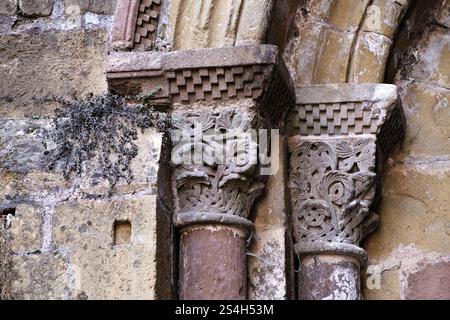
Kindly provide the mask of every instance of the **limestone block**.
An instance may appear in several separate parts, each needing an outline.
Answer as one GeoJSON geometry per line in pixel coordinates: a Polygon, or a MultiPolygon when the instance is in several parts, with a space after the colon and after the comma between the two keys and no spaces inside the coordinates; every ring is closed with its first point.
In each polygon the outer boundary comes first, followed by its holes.
{"type": "Polygon", "coordinates": [[[317,60],[313,83],[317,84],[336,83],[345,83],[347,75],[347,68],[349,61],[353,40],[356,34],[340,32],[330,29],[326,29],[323,34],[323,39],[317,60]]]}
{"type": "Polygon", "coordinates": [[[329,19],[329,23],[334,25],[339,28],[346,30],[350,30],[355,31],[359,26],[362,18],[366,10],[367,5],[369,1],[367,0],[336,0],[333,5],[329,19]]]}
{"type": "Polygon", "coordinates": [[[296,30],[291,31],[292,35],[285,48],[283,58],[287,65],[296,85],[305,85],[313,83],[314,69],[321,43],[322,35],[325,28],[323,24],[314,22],[305,22],[305,24],[300,26],[300,19],[297,15],[294,21],[296,30]]]}
{"type": "MultiPolygon", "coordinates": [[[[162,144],[162,134],[155,129],[148,129],[143,132],[138,129],[138,138],[134,142],[138,147],[139,152],[135,158],[131,161],[130,166],[133,176],[133,181],[129,184],[122,179],[114,186],[112,191],[115,193],[126,194],[144,191],[156,193],[157,187],[157,180],[162,144]]],[[[101,176],[96,170],[100,169],[97,161],[94,160],[86,165],[87,170],[83,175],[80,187],[81,192],[92,195],[103,195],[108,193],[110,189],[110,185],[108,181],[101,176]]]]}
{"type": "Polygon", "coordinates": [[[419,53],[418,58],[418,62],[409,76],[419,80],[428,82],[432,85],[434,84],[446,88],[450,88],[450,37],[449,33],[441,29],[436,29],[438,30],[431,31],[429,35],[422,44],[422,48],[419,53]]]}
{"type": "Polygon", "coordinates": [[[35,252],[41,250],[42,239],[43,209],[36,206],[23,204],[25,205],[20,205],[16,208],[15,213],[11,220],[10,232],[11,236],[11,250],[15,253],[20,253],[35,252]]]}
{"type": "Polygon", "coordinates": [[[409,157],[413,159],[436,159],[450,154],[450,146],[447,139],[450,135],[450,108],[449,104],[450,96],[450,90],[418,82],[408,86],[403,97],[403,102],[407,124],[406,136],[401,155],[404,157],[409,157]]]}
{"type": "Polygon", "coordinates": [[[99,14],[112,15],[114,14],[115,8],[118,0],[65,0],[66,8],[71,5],[75,5],[80,7],[82,13],[86,12],[90,12],[99,14]]]}
{"type": "Polygon", "coordinates": [[[335,0],[311,0],[309,1],[305,1],[304,7],[308,13],[308,16],[316,17],[317,19],[324,20],[324,21],[328,20],[331,10],[332,9],[335,2],[335,0]]]}
{"type": "Polygon", "coordinates": [[[450,261],[448,262],[441,262],[434,264],[426,264],[419,270],[411,274],[407,277],[408,287],[406,293],[406,300],[450,300],[450,261]]]}
{"type": "Polygon", "coordinates": [[[350,66],[350,78],[348,79],[350,83],[382,83],[384,78],[386,63],[392,43],[390,39],[382,35],[375,33],[361,32],[358,36],[353,54],[352,63],[350,66]]]}
{"type": "Polygon", "coordinates": [[[382,216],[379,229],[367,240],[366,249],[373,261],[379,261],[390,255],[400,245],[414,244],[420,250],[446,255],[450,254],[448,243],[450,242],[450,223],[448,190],[450,190],[450,165],[446,162],[434,161],[430,159],[429,163],[425,163],[421,165],[403,164],[397,164],[386,169],[386,173],[384,177],[382,199],[378,212],[382,216]]]}
{"type": "Polygon", "coordinates": [[[35,117],[51,114],[56,105],[49,100],[52,96],[61,97],[83,97],[89,93],[98,93],[106,91],[106,81],[104,73],[104,61],[106,57],[106,45],[109,33],[104,30],[98,30],[49,31],[37,34],[31,33],[0,34],[0,61],[5,62],[0,65],[0,117],[9,118],[14,118],[26,116],[35,117]]]}
{"type": "Polygon", "coordinates": [[[0,3],[0,14],[8,15],[12,16],[17,14],[17,10],[18,8],[17,4],[17,0],[2,0],[0,3]]]}
{"type": "Polygon", "coordinates": [[[42,254],[35,254],[19,256],[13,256],[12,264],[13,268],[12,272],[13,276],[11,293],[15,300],[64,300],[70,298],[70,292],[69,288],[71,284],[69,272],[68,259],[61,254],[44,253],[42,254]]]}
{"type": "Polygon", "coordinates": [[[378,33],[383,35],[393,40],[395,32],[397,28],[400,21],[399,20],[402,15],[402,12],[405,8],[399,4],[395,1],[389,0],[375,0],[373,4],[369,6],[367,10],[367,14],[364,20],[361,31],[378,33]]]}
{"type": "Polygon", "coordinates": [[[54,245],[69,254],[75,284],[70,294],[76,299],[86,298],[91,299],[151,299],[155,297],[156,272],[156,196],[142,196],[144,197],[118,200],[80,200],[63,203],[55,209],[53,224],[54,245]],[[115,224],[118,221],[131,223],[131,237],[128,243],[118,245],[114,244],[115,224]]]}
{"type": "Polygon", "coordinates": [[[263,44],[265,39],[270,20],[272,9],[276,1],[272,0],[245,0],[242,7],[241,17],[238,22],[238,27],[235,45],[237,46],[244,45],[263,44]]]}
{"type": "Polygon", "coordinates": [[[196,48],[211,48],[238,45],[261,44],[268,26],[268,18],[272,5],[272,0],[265,0],[261,1],[253,0],[238,0],[234,1],[214,0],[175,0],[170,2],[169,11],[170,27],[174,32],[174,49],[181,50],[196,48]]]}
{"type": "Polygon", "coordinates": [[[54,0],[19,0],[19,6],[25,16],[49,16],[52,12],[54,0]]]}

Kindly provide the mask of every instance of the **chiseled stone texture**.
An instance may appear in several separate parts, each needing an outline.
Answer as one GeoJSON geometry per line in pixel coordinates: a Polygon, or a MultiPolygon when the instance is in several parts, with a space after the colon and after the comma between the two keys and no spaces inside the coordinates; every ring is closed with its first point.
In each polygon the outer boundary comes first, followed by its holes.
{"type": "Polygon", "coordinates": [[[47,100],[55,96],[70,98],[75,97],[81,98],[90,93],[100,93],[106,91],[106,80],[104,72],[108,34],[107,30],[98,29],[94,30],[74,30],[65,32],[50,30],[45,32],[31,33],[0,34],[0,96],[0,117],[10,118],[27,116],[32,117],[49,115],[56,106],[47,100]]]}
{"type": "Polygon", "coordinates": [[[31,16],[29,17],[38,16],[49,16],[52,12],[54,1],[55,0],[19,0],[19,6],[22,12],[25,16],[31,16]]]}
{"type": "Polygon", "coordinates": [[[67,8],[71,6],[78,6],[81,13],[90,12],[99,14],[112,15],[114,14],[115,8],[118,0],[64,0],[64,3],[67,8]]]}
{"type": "Polygon", "coordinates": [[[297,85],[335,83],[383,83],[386,63],[394,35],[406,12],[410,1],[378,0],[374,1],[362,0],[312,0],[300,2],[295,15],[295,19],[290,28],[284,51],[284,57],[294,79],[297,85]]]}
{"type": "Polygon", "coordinates": [[[2,0],[0,3],[0,14],[9,15],[16,15],[17,11],[18,8],[17,3],[18,0],[2,0]]]}
{"type": "Polygon", "coordinates": [[[37,254],[13,256],[11,273],[14,275],[12,277],[11,294],[14,300],[61,300],[70,298],[70,290],[71,282],[70,278],[69,261],[63,254],[57,253],[35,253],[37,254]]]}
{"type": "Polygon", "coordinates": [[[76,299],[88,298],[93,299],[153,299],[156,277],[156,196],[151,195],[131,200],[80,200],[63,203],[55,208],[53,224],[53,236],[54,246],[66,254],[70,261],[70,267],[74,283],[71,289],[71,298],[76,299]],[[113,242],[113,227],[115,221],[127,221],[131,223],[132,231],[130,243],[115,246],[113,242]]]}
{"type": "Polygon", "coordinates": [[[15,210],[15,214],[11,219],[10,231],[11,237],[11,249],[13,253],[32,253],[41,250],[42,241],[43,209],[37,206],[23,204],[18,206],[15,210]]]}
{"type": "MultiPolygon", "coordinates": [[[[155,298],[157,276],[167,277],[167,282],[158,285],[164,290],[170,286],[170,264],[160,268],[162,275],[157,275],[156,240],[170,242],[170,229],[163,235],[156,231],[157,226],[162,229],[168,221],[162,221],[158,214],[156,193],[164,186],[157,185],[162,144],[162,135],[151,129],[139,134],[136,142],[139,147],[139,154],[131,163],[135,178],[131,184],[120,182],[112,191],[112,198],[107,197],[110,186],[96,176],[89,162],[84,175],[65,180],[59,172],[46,172],[48,161],[44,154],[43,139],[46,130],[52,130],[51,120],[26,119],[20,120],[9,119],[0,121],[0,140],[3,147],[0,153],[0,208],[15,208],[7,233],[10,239],[9,244],[13,254],[13,269],[10,293],[14,299],[125,299],[129,298],[150,299],[155,298]],[[113,228],[115,220],[122,221],[129,220],[132,226],[131,242],[113,247],[113,228]],[[83,200],[79,198],[91,198],[99,200],[83,200]]],[[[161,248],[171,248],[164,244],[161,248]]]]}

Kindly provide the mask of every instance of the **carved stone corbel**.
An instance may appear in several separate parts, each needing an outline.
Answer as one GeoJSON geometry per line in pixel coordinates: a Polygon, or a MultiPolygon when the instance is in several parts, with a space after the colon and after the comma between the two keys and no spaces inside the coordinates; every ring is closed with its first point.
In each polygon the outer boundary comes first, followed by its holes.
{"type": "Polygon", "coordinates": [[[303,87],[296,90],[297,99],[296,106],[288,115],[290,163],[289,185],[291,192],[295,246],[295,251],[300,260],[300,269],[298,283],[299,299],[361,299],[360,271],[367,259],[367,254],[360,246],[363,239],[377,227],[378,217],[373,211],[372,207],[379,183],[381,167],[393,146],[402,139],[404,127],[403,114],[397,98],[397,89],[394,85],[378,84],[357,85],[344,84],[303,87]]]}
{"type": "Polygon", "coordinates": [[[161,88],[153,100],[172,105],[173,144],[172,159],[172,185],[175,206],[174,223],[180,231],[179,295],[181,299],[245,299],[247,295],[246,254],[247,241],[251,236],[253,225],[249,217],[253,204],[264,188],[264,176],[260,173],[264,166],[260,163],[258,137],[262,129],[279,128],[286,113],[295,103],[295,92],[292,81],[276,47],[269,45],[250,46],[170,52],[143,52],[117,53],[111,56],[107,70],[107,76],[110,89],[125,95],[151,92],[156,86],[161,88]]]}

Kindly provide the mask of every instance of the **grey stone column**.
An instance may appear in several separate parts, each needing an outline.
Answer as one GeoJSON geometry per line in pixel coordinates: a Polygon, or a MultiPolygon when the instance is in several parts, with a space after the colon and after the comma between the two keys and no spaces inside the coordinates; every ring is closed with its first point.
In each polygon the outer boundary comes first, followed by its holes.
{"type": "Polygon", "coordinates": [[[297,106],[288,114],[290,163],[289,185],[291,193],[295,247],[300,267],[298,281],[299,299],[311,300],[326,299],[361,299],[361,286],[360,273],[367,259],[367,254],[360,246],[363,239],[377,228],[378,218],[372,207],[379,184],[382,163],[396,142],[402,139],[404,126],[401,108],[398,103],[396,86],[390,85],[354,85],[344,84],[305,87],[297,89],[297,106]]]}

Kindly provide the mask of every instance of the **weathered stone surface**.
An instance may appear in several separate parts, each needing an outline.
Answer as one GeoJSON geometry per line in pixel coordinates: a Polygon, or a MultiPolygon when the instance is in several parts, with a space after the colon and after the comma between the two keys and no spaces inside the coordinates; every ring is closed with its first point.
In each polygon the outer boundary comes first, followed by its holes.
{"type": "Polygon", "coordinates": [[[357,300],[361,299],[360,268],[359,262],[355,259],[343,256],[327,255],[322,255],[318,256],[306,256],[301,259],[302,265],[300,269],[298,281],[299,287],[299,300],[357,300]]]}
{"type": "Polygon", "coordinates": [[[402,12],[403,12],[405,8],[396,1],[388,0],[376,0],[369,6],[367,10],[368,14],[363,22],[361,30],[368,32],[372,32],[381,34],[393,40],[394,35],[400,21],[399,21],[402,16],[402,12]]]}
{"type": "Polygon", "coordinates": [[[423,159],[423,161],[434,161],[445,160],[448,156],[450,152],[450,147],[448,138],[450,135],[450,128],[448,124],[450,120],[450,107],[449,103],[450,97],[450,90],[443,88],[429,85],[425,82],[416,82],[406,88],[403,100],[404,109],[407,122],[407,126],[405,142],[404,146],[401,151],[401,156],[408,158],[399,160],[411,161],[423,159]]]}
{"type": "Polygon", "coordinates": [[[15,215],[12,217],[9,230],[11,237],[10,243],[11,249],[14,253],[30,253],[40,251],[42,245],[43,225],[43,209],[32,205],[19,205],[15,211],[15,215]]]}
{"type": "Polygon", "coordinates": [[[6,229],[6,224],[8,217],[0,217],[0,300],[7,300],[11,299],[11,280],[12,276],[11,269],[12,265],[11,264],[12,254],[10,246],[10,238],[9,233],[6,229]]]}
{"type": "Polygon", "coordinates": [[[392,42],[389,38],[383,35],[371,32],[361,32],[358,36],[352,59],[352,64],[349,66],[350,70],[350,75],[349,82],[354,83],[382,83],[383,81],[386,65],[386,63],[392,42]]]}
{"type": "MultiPolygon", "coordinates": [[[[157,183],[159,164],[162,148],[162,134],[153,129],[149,129],[143,132],[139,129],[137,138],[134,142],[138,147],[138,152],[135,158],[131,160],[130,166],[133,176],[132,182],[128,183],[122,179],[112,188],[112,193],[127,194],[146,191],[155,194],[158,187],[157,183]]],[[[89,195],[107,195],[111,187],[109,182],[101,175],[101,168],[98,163],[97,158],[86,164],[86,171],[81,178],[80,192],[89,195]]]]}
{"type": "Polygon", "coordinates": [[[322,46],[319,50],[318,54],[313,82],[322,84],[329,83],[346,83],[347,69],[355,33],[349,32],[341,32],[330,29],[326,29],[323,34],[323,39],[322,46]]]}
{"type": "Polygon", "coordinates": [[[18,7],[17,4],[17,0],[3,0],[0,4],[0,14],[9,15],[16,15],[18,7]]]}
{"type": "Polygon", "coordinates": [[[423,42],[421,45],[421,49],[418,53],[417,62],[409,76],[419,81],[449,89],[450,87],[450,36],[447,30],[437,29],[431,31],[428,37],[423,42]]]}
{"type": "Polygon", "coordinates": [[[248,298],[252,300],[280,300],[293,298],[293,272],[292,268],[293,258],[290,253],[292,250],[292,240],[290,235],[286,230],[291,230],[290,212],[290,208],[285,178],[287,174],[286,159],[287,155],[284,138],[280,137],[278,157],[272,157],[272,166],[279,169],[274,174],[269,176],[266,182],[266,191],[263,198],[259,201],[255,207],[255,216],[254,220],[255,230],[252,243],[248,250],[248,255],[249,293],[248,298]]]}
{"type": "Polygon", "coordinates": [[[185,300],[241,300],[246,299],[247,295],[246,275],[246,254],[245,256],[247,234],[241,230],[222,226],[197,226],[183,231],[180,242],[180,299],[185,300]]]}
{"type": "Polygon", "coordinates": [[[71,294],[74,299],[88,298],[93,299],[151,299],[155,297],[156,263],[156,196],[146,196],[134,199],[110,201],[100,200],[82,200],[63,203],[56,208],[53,219],[53,234],[54,246],[66,252],[71,262],[71,268],[75,285],[71,287],[71,294]],[[129,221],[132,229],[131,242],[123,245],[114,245],[113,238],[113,229],[115,221],[129,221]]]}
{"type": "Polygon", "coordinates": [[[448,193],[450,189],[449,179],[450,171],[448,121],[449,123],[448,102],[449,97],[448,82],[448,36],[441,27],[430,25],[428,31],[423,33],[425,21],[421,18],[430,16],[430,12],[439,15],[446,10],[436,10],[443,1],[435,1],[429,6],[419,2],[406,24],[407,28],[400,33],[400,43],[405,49],[396,55],[406,53],[395,78],[398,85],[403,88],[401,93],[406,119],[406,139],[401,149],[389,160],[383,181],[383,190],[379,211],[381,217],[379,230],[368,241],[366,246],[370,259],[369,264],[379,266],[381,273],[381,288],[377,290],[365,289],[366,299],[438,299],[442,297],[448,298],[448,270],[450,234],[450,222],[448,193]]]}
{"type": "Polygon", "coordinates": [[[272,0],[265,0],[261,1],[255,0],[222,1],[213,3],[209,0],[189,0],[181,1],[170,1],[169,10],[170,27],[174,33],[174,49],[181,50],[206,47],[221,47],[237,45],[243,45],[258,44],[262,43],[269,23],[269,18],[273,2],[272,0]]]}
{"type": "MultiPolygon", "coordinates": [[[[328,22],[332,24],[339,28],[346,30],[351,30],[355,31],[359,26],[362,18],[366,10],[367,5],[369,1],[367,0],[336,0],[332,8],[328,22]]],[[[326,5],[328,1],[324,1],[326,5]]]]}
{"type": "Polygon", "coordinates": [[[429,161],[428,163],[407,165],[396,164],[386,169],[386,174],[383,181],[383,195],[379,210],[381,218],[379,230],[371,236],[366,246],[369,256],[377,260],[381,260],[386,257],[399,246],[403,244],[415,244],[418,249],[425,251],[449,254],[450,232],[450,223],[448,190],[450,190],[450,167],[447,161],[429,161]]]}
{"type": "Polygon", "coordinates": [[[0,140],[2,147],[0,151],[0,168],[18,173],[26,173],[35,170],[43,170],[49,162],[44,153],[45,148],[43,143],[47,134],[52,128],[51,121],[47,120],[6,120],[0,119],[0,140]]]}
{"type": "Polygon", "coordinates": [[[72,284],[69,274],[69,260],[62,254],[43,253],[41,254],[35,254],[20,256],[13,256],[13,270],[11,271],[13,275],[12,288],[12,296],[18,300],[61,300],[70,299],[70,288],[72,284]]]}
{"type": "Polygon", "coordinates": [[[64,0],[66,8],[70,6],[78,6],[80,9],[80,13],[90,12],[95,13],[109,15],[113,15],[114,13],[117,2],[117,0],[64,0]]]}
{"type": "Polygon", "coordinates": [[[321,46],[321,36],[325,29],[324,25],[320,23],[303,21],[301,12],[297,12],[293,24],[296,26],[290,31],[288,40],[283,55],[284,60],[288,67],[291,75],[296,85],[305,85],[312,84],[315,72],[315,64],[318,58],[318,53],[321,46]]]}
{"type": "Polygon", "coordinates": [[[31,33],[7,34],[0,35],[0,60],[5,62],[0,65],[0,116],[8,118],[13,117],[49,115],[56,105],[48,101],[52,96],[75,97],[82,97],[90,93],[99,93],[106,90],[106,84],[104,72],[104,63],[106,51],[107,32],[101,29],[84,31],[80,30],[64,32],[50,31],[36,35],[31,33]]]}
{"type": "Polygon", "coordinates": [[[450,300],[450,262],[442,262],[435,264],[423,265],[420,270],[409,275],[407,279],[408,285],[406,296],[407,300],[450,300]]]}
{"type": "Polygon", "coordinates": [[[19,0],[19,6],[22,12],[25,16],[47,16],[51,14],[52,12],[54,0],[19,0]]]}

